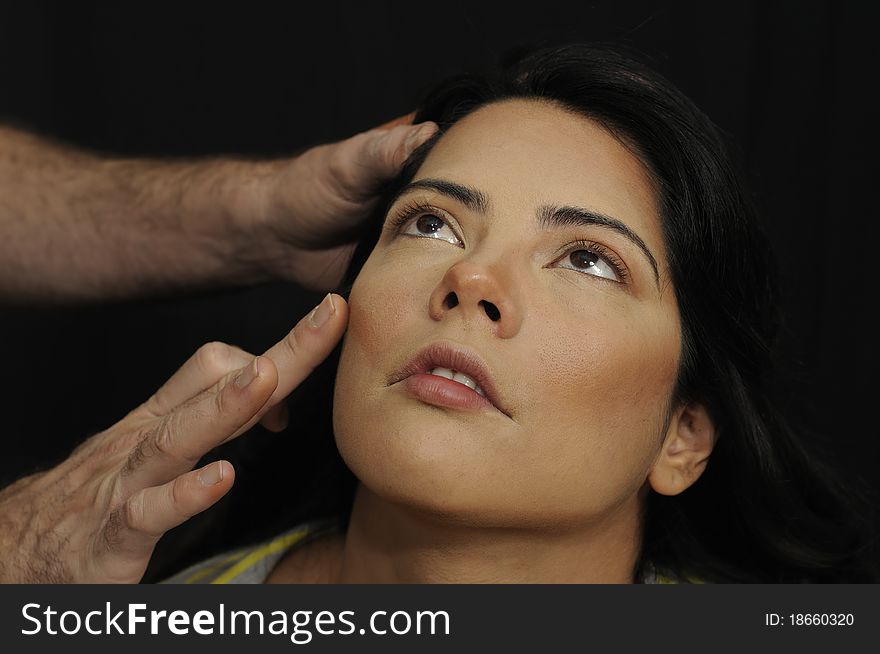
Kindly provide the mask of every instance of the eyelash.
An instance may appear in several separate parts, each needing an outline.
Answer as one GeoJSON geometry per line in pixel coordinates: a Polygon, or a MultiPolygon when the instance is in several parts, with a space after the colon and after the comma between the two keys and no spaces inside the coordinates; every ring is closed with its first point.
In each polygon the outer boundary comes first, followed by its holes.
{"type": "Polygon", "coordinates": [[[391,218],[389,222],[390,226],[396,229],[393,231],[398,231],[409,220],[419,214],[424,213],[431,213],[436,214],[441,212],[437,209],[421,202],[412,202],[399,209],[391,218]]]}
{"type": "Polygon", "coordinates": [[[565,255],[569,255],[573,252],[581,249],[589,251],[596,254],[605,259],[617,275],[621,283],[628,283],[629,277],[629,271],[615,253],[606,247],[598,243],[587,240],[578,240],[572,243],[565,255]]]}
{"type": "MultiPolygon", "coordinates": [[[[601,244],[587,240],[578,240],[569,245],[566,256],[580,249],[589,251],[602,257],[611,267],[617,275],[621,283],[627,283],[629,279],[629,271],[615,253],[601,244]]],[[[441,210],[421,202],[412,202],[399,209],[389,220],[389,226],[385,229],[391,229],[395,232],[399,232],[402,226],[421,213],[428,213],[435,215],[449,225],[441,210]]],[[[592,275],[608,281],[615,282],[614,280],[596,275],[592,275]]]]}

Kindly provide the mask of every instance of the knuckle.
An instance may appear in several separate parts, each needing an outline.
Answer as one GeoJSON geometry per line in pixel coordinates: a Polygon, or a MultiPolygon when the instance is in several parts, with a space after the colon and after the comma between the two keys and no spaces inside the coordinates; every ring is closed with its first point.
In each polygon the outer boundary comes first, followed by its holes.
{"type": "Polygon", "coordinates": [[[121,504],[120,509],[121,526],[126,527],[135,531],[142,531],[144,524],[144,508],[143,495],[139,492],[121,504]]]}
{"type": "Polygon", "coordinates": [[[181,515],[185,513],[184,508],[186,505],[187,495],[186,478],[182,476],[175,479],[170,486],[169,495],[170,504],[172,509],[176,515],[181,515]]]}
{"type": "Polygon", "coordinates": [[[332,149],[327,159],[327,168],[330,178],[334,184],[337,191],[345,198],[358,191],[358,171],[356,165],[364,155],[364,139],[361,134],[332,149]]]}
{"type": "Polygon", "coordinates": [[[174,412],[163,417],[155,432],[152,441],[152,446],[156,453],[160,456],[173,459],[176,458],[176,427],[178,420],[174,412]]]}
{"type": "Polygon", "coordinates": [[[199,368],[205,373],[210,376],[216,376],[224,374],[227,370],[229,357],[229,346],[224,343],[217,341],[212,341],[201,346],[197,351],[196,358],[199,368]]]}
{"type": "Polygon", "coordinates": [[[332,179],[333,179],[339,182],[344,186],[348,175],[348,168],[347,163],[340,154],[338,149],[335,149],[328,158],[327,163],[327,169],[332,179]]]}

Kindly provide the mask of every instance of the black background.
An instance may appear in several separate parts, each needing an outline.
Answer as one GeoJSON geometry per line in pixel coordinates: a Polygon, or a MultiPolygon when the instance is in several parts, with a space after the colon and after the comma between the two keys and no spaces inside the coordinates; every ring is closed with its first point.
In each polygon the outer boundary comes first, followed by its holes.
{"type": "MultiPolygon", "coordinates": [[[[786,324],[779,356],[778,400],[806,438],[830,441],[843,466],[876,484],[880,447],[875,417],[878,369],[876,241],[868,235],[876,219],[876,39],[877,11],[871,2],[595,2],[481,3],[447,0],[441,3],[343,2],[242,3],[235,7],[214,3],[0,3],[0,118],[93,150],[126,155],[285,154],[311,144],[339,139],[412,110],[422,90],[449,73],[487,68],[512,46],[580,40],[616,41],[640,48],[728,134],[742,160],[782,269],[786,324]]],[[[87,435],[105,429],[146,398],[204,341],[221,340],[258,352],[275,342],[322,297],[284,283],[255,288],[73,308],[0,307],[0,360],[6,367],[0,387],[3,448],[0,484],[61,457],[87,435]]],[[[277,497],[260,497],[262,473],[258,464],[240,474],[234,493],[240,502],[266,503],[283,513],[277,497]]],[[[242,533],[232,527],[203,550],[219,550],[242,533]]],[[[258,432],[247,437],[254,442],[298,436],[293,428],[280,437],[258,432]]],[[[288,468],[304,465],[307,451],[288,468]]]]}

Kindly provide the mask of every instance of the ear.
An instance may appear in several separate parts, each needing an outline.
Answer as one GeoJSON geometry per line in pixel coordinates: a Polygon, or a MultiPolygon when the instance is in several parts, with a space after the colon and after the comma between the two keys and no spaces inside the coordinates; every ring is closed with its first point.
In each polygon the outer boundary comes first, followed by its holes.
{"type": "Polygon", "coordinates": [[[664,495],[677,495],[695,483],[705,469],[715,443],[715,429],[710,416],[701,404],[686,404],[676,410],[671,420],[660,452],[648,476],[648,482],[655,491],[664,495]]]}

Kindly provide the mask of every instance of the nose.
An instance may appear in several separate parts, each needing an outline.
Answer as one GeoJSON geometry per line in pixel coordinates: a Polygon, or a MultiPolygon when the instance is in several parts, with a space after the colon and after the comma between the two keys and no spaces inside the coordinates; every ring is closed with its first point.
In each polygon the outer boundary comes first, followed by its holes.
{"type": "Polygon", "coordinates": [[[511,293],[511,281],[499,267],[487,265],[471,260],[462,260],[451,266],[433,292],[429,301],[429,314],[435,320],[447,320],[454,315],[458,316],[466,328],[488,328],[499,337],[510,338],[519,330],[522,320],[521,312],[511,293]]]}

